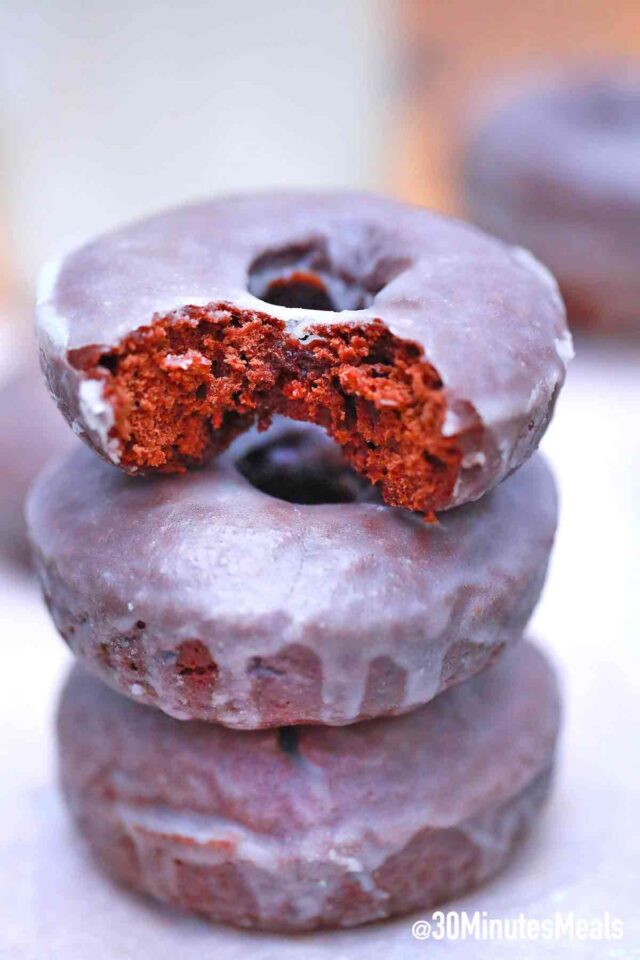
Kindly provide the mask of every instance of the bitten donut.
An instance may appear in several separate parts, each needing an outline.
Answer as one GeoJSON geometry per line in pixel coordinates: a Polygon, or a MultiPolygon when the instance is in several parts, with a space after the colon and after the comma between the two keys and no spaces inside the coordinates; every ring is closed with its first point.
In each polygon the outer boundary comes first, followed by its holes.
{"type": "Polygon", "coordinates": [[[341,727],[305,727],[238,733],[210,723],[182,723],[115,694],[76,667],[62,697],[58,729],[63,790],[79,826],[102,866],[125,885],[211,919],[263,929],[305,930],[326,926],[350,926],[434,905],[469,890],[500,869],[531,824],[548,792],[559,722],[558,694],[552,669],[537,649],[524,642],[484,672],[408,715],[341,727]]]}
{"type": "Polygon", "coordinates": [[[620,70],[581,71],[532,84],[492,114],[468,145],[465,163],[465,184],[468,213],[479,225],[509,241],[525,244],[550,267],[559,282],[572,324],[621,331],[640,330],[640,272],[637,265],[640,246],[640,72],[620,70]]]}
{"type": "Polygon", "coordinates": [[[443,514],[439,525],[428,525],[417,515],[369,501],[375,490],[345,465],[336,446],[316,428],[290,424],[265,435],[246,435],[207,468],[180,476],[133,480],[83,448],[42,475],[29,498],[28,519],[42,589],[57,627],[74,652],[110,686],[181,719],[197,718],[245,729],[300,723],[346,724],[359,719],[408,711],[485,666],[506,645],[518,639],[540,594],[556,526],[556,496],[551,474],[538,456],[480,501],[443,514]]]}
{"type": "Polygon", "coordinates": [[[30,567],[30,552],[24,519],[24,502],[30,485],[48,461],[54,456],[68,450],[76,443],[64,420],[49,397],[38,366],[37,357],[22,358],[16,368],[0,388],[0,547],[3,557],[23,568],[30,567]]]}
{"type": "Polygon", "coordinates": [[[524,250],[510,248],[468,226],[398,202],[366,194],[253,195],[201,203],[161,214],[94,241],[45,272],[40,293],[37,326],[44,370],[54,396],[73,427],[103,455],[128,472],[181,471],[224,449],[233,437],[255,422],[264,427],[275,413],[321,425],[339,442],[354,468],[380,487],[385,501],[427,514],[478,498],[522,463],[537,445],[549,419],[572,350],[561,300],[552,277],[524,250]]]}

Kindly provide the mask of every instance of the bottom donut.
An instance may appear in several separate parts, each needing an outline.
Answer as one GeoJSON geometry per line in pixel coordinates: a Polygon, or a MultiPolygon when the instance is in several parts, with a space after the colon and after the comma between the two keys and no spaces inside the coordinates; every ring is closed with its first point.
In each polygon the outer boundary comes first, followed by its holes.
{"type": "Polygon", "coordinates": [[[61,774],[64,792],[78,824],[101,865],[121,883],[186,910],[237,926],[286,931],[355,925],[435,905],[475,887],[498,870],[529,827],[548,793],[559,724],[559,700],[554,672],[542,654],[530,643],[522,643],[485,671],[409,714],[336,728],[317,726],[241,732],[199,722],[179,721],[118,695],[76,667],[62,695],[58,724],[61,774]]]}

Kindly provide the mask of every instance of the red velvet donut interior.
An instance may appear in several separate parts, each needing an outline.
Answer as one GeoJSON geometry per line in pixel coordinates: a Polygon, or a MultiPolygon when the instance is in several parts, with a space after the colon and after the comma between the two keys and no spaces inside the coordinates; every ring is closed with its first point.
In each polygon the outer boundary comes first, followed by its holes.
{"type": "MultiPolygon", "coordinates": [[[[450,498],[462,457],[454,438],[442,435],[446,407],[441,380],[416,343],[394,337],[381,321],[314,326],[302,340],[288,333],[282,321],[259,311],[244,310],[224,302],[203,307],[187,306],[176,314],[155,317],[151,324],[136,330],[107,352],[81,350],[70,353],[70,362],[89,376],[105,381],[105,396],[113,406],[116,420],[110,434],[120,442],[121,464],[132,472],[153,468],[175,473],[200,463],[226,447],[233,438],[255,422],[266,428],[273,413],[321,425],[342,447],[351,466],[379,486],[386,502],[423,512],[429,517],[450,498]]],[[[251,269],[248,288],[265,301],[316,310],[358,309],[368,305],[397,265],[385,264],[385,280],[374,277],[357,284],[302,251],[262,258],[251,269]]]]}

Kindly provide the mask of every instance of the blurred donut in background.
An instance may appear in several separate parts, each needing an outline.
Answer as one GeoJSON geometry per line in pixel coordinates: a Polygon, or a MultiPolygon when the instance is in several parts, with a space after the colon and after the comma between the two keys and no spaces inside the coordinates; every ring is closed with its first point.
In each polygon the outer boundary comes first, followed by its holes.
{"type": "Polygon", "coordinates": [[[640,17],[637,0],[617,0],[614,10],[608,0],[584,0],[579,4],[561,4],[554,0],[530,0],[526,4],[503,0],[398,0],[394,45],[399,75],[396,87],[390,160],[393,191],[404,199],[431,206],[444,212],[465,215],[460,186],[460,158],[466,137],[470,110],[484,91],[492,89],[499,80],[540,64],[567,64],[589,56],[594,62],[626,57],[640,57],[640,17]]]}
{"type": "Polygon", "coordinates": [[[619,332],[640,331],[640,60],[635,70],[632,66],[585,67],[528,81],[524,86],[511,83],[511,92],[501,106],[493,110],[470,139],[464,157],[464,186],[467,215],[485,230],[532,250],[552,271],[560,285],[573,326],[619,332]]]}
{"type": "Polygon", "coordinates": [[[16,363],[0,383],[0,558],[25,570],[30,567],[30,555],[23,512],[23,503],[31,482],[49,460],[79,441],[74,436],[49,395],[38,362],[35,344],[16,363]]]}

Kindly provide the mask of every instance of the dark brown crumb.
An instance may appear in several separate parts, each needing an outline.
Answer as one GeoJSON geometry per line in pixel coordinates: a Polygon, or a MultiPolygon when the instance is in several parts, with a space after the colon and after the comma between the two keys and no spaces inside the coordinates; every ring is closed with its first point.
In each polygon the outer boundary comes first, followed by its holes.
{"type": "MultiPolygon", "coordinates": [[[[120,441],[122,466],[131,472],[154,470],[177,473],[200,463],[226,447],[234,437],[254,423],[265,429],[274,413],[321,425],[342,447],[351,466],[379,486],[387,504],[409,507],[432,517],[433,511],[449,502],[462,457],[454,438],[442,436],[446,407],[441,380],[417,344],[394,337],[380,320],[361,324],[333,324],[314,327],[302,341],[286,332],[283,322],[264,313],[242,310],[228,304],[213,304],[206,307],[186,307],[178,314],[156,317],[150,325],[136,330],[106,353],[89,348],[70,354],[70,362],[90,377],[101,379],[116,415],[111,435],[120,441]]],[[[309,292],[322,296],[322,289],[309,284],[309,292]]],[[[306,283],[308,278],[296,277],[296,283],[306,283]]]]}
{"type": "Polygon", "coordinates": [[[176,672],[183,677],[203,678],[208,680],[217,676],[218,668],[211,656],[208,649],[201,641],[196,640],[182,641],[177,650],[176,665],[176,672]]]}

